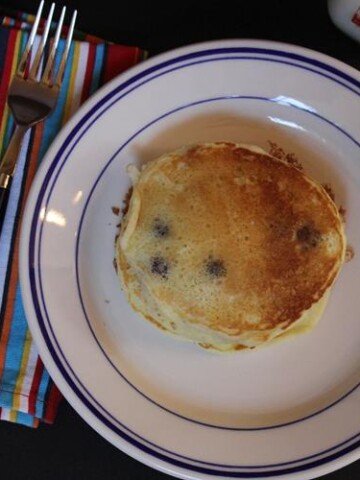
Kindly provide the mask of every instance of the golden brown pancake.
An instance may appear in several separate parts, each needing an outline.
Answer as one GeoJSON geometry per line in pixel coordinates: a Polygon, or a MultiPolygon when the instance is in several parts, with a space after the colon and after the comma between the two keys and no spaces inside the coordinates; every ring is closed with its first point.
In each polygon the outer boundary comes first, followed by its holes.
{"type": "Polygon", "coordinates": [[[227,350],[258,346],[298,326],[303,320],[314,324],[321,314],[325,304],[324,295],[332,285],[344,260],[345,238],[342,221],[336,206],[323,187],[292,166],[267,154],[259,148],[230,143],[209,143],[187,147],[165,155],[147,164],[142,170],[135,182],[128,211],[125,217],[117,244],[118,270],[130,303],[147,319],[164,330],[212,349],[227,350]]]}

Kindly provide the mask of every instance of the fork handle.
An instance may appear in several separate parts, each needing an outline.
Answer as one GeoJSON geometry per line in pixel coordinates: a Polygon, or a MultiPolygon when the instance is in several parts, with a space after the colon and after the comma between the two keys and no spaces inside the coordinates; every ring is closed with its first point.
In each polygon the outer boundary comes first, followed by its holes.
{"type": "MultiPolygon", "coordinates": [[[[29,127],[20,125],[15,128],[15,130],[10,140],[10,142],[0,163],[0,175],[7,175],[12,176],[14,172],[24,136],[28,128],[29,127]]],[[[0,187],[3,187],[3,183],[0,179],[0,187]]]]}
{"type": "Polygon", "coordinates": [[[7,206],[12,177],[14,172],[24,136],[28,128],[24,126],[17,126],[14,132],[4,156],[0,163],[0,236],[1,234],[3,225],[7,206]]]}

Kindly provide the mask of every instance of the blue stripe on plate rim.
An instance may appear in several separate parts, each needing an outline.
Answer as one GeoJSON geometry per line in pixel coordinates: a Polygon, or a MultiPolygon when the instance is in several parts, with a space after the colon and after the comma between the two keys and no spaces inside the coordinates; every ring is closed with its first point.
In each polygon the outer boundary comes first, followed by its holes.
{"type": "MultiPolygon", "coordinates": [[[[68,135],[59,149],[49,167],[42,184],[32,217],[28,255],[28,271],[33,307],[43,339],[58,371],[72,392],[103,425],[140,450],[147,454],[178,467],[200,473],[218,476],[224,475],[241,478],[263,478],[278,475],[284,475],[314,468],[341,457],[354,450],[360,446],[359,438],[360,433],[331,448],[308,457],[279,464],[256,466],[238,466],[214,464],[184,457],[180,455],[155,445],[131,431],[124,424],[120,430],[112,421],[118,422],[114,418],[110,421],[111,415],[102,408],[81,383],[67,361],[55,336],[48,315],[45,321],[42,315],[40,301],[46,314],[46,307],[44,299],[37,289],[35,263],[36,239],[41,240],[41,236],[43,224],[39,219],[40,209],[50,181],[58,164],[69,146],[70,148],[54,179],[54,183],[60,171],[75,145],[71,143],[82,128],[85,127],[81,134],[75,139],[76,143],[97,118],[115,102],[121,100],[121,96],[109,104],[88,124],[87,123],[101,108],[118,93],[123,91],[140,80],[166,67],[196,58],[216,56],[208,61],[222,60],[217,55],[230,54],[256,54],[267,55],[277,58],[261,57],[236,57],[240,59],[286,63],[294,67],[304,69],[325,77],[341,85],[356,94],[360,95],[358,91],[347,84],[360,88],[360,82],[351,76],[332,66],[318,60],[302,55],[276,49],[238,47],[209,49],[190,53],[160,63],[142,71],[119,85],[97,102],[78,122],[68,135]],[[331,454],[305,464],[275,470],[278,466],[284,467],[316,458],[327,453],[331,454]],[[302,63],[294,63],[278,59],[278,57],[294,60],[302,63]],[[251,471],[249,469],[269,469],[273,469],[259,472],[251,471]],[[240,469],[248,471],[229,471],[229,468],[240,469]],[[311,68],[303,64],[310,65],[319,69],[311,68]],[[39,235],[36,234],[40,225],[39,235]],[[52,338],[48,335],[50,330],[52,338]]],[[[53,184],[45,202],[45,209],[49,200],[53,184]]],[[[175,67],[175,69],[191,65],[192,63],[175,67]]],[[[38,241],[38,255],[40,247],[41,241],[38,241]]],[[[162,73],[169,73],[173,68],[162,73]]],[[[140,83],[132,88],[139,88],[140,83]]],[[[124,95],[130,93],[130,88],[124,95]]],[[[228,59],[235,60],[233,56],[228,59]]]]}

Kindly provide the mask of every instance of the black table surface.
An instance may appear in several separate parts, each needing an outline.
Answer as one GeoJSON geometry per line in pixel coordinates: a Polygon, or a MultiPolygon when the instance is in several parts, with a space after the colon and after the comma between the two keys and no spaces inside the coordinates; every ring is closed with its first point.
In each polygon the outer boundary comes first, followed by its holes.
{"type": "MultiPolygon", "coordinates": [[[[149,2],[124,0],[115,2],[106,0],[97,1],[80,0],[62,2],[79,10],[78,28],[118,43],[137,45],[147,50],[152,55],[183,45],[207,40],[227,38],[251,38],[275,40],[304,46],[332,56],[360,69],[360,48],[358,44],[343,34],[331,23],[327,11],[327,4],[325,0],[298,1],[284,0],[250,1],[240,0],[236,2],[225,0],[162,2],[153,1],[149,2]]],[[[0,422],[0,477],[6,480],[23,480],[122,479],[162,479],[171,478],[137,462],[112,446],[90,428],[64,400],[61,404],[55,424],[51,426],[43,425],[35,430],[5,422],[0,422]]],[[[356,479],[360,477],[360,461],[322,478],[330,480],[356,479]]],[[[0,0],[2,6],[32,12],[36,11],[37,1],[15,1],[0,0]]]]}

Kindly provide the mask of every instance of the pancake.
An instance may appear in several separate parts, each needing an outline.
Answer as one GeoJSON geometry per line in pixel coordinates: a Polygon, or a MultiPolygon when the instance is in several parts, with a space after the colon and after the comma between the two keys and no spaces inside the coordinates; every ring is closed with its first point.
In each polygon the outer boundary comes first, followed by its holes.
{"type": "Polygon", "coordinates": [[[226,351],[257,347],[277,338],[293,335],[313,327],[321,316],[331,287],[344,261],[346,241],[342,221],[336,206],[323,187],[294,167],[269,155],[258,147],[229,143],[206,143],[183,148],[150,162],[138,173],[134,167],[130,172],[134,183],[128,211],[123,221],[116,246],[118,271],[130,303],[142,316],[163,330],[210,349],[226,351]]]}

